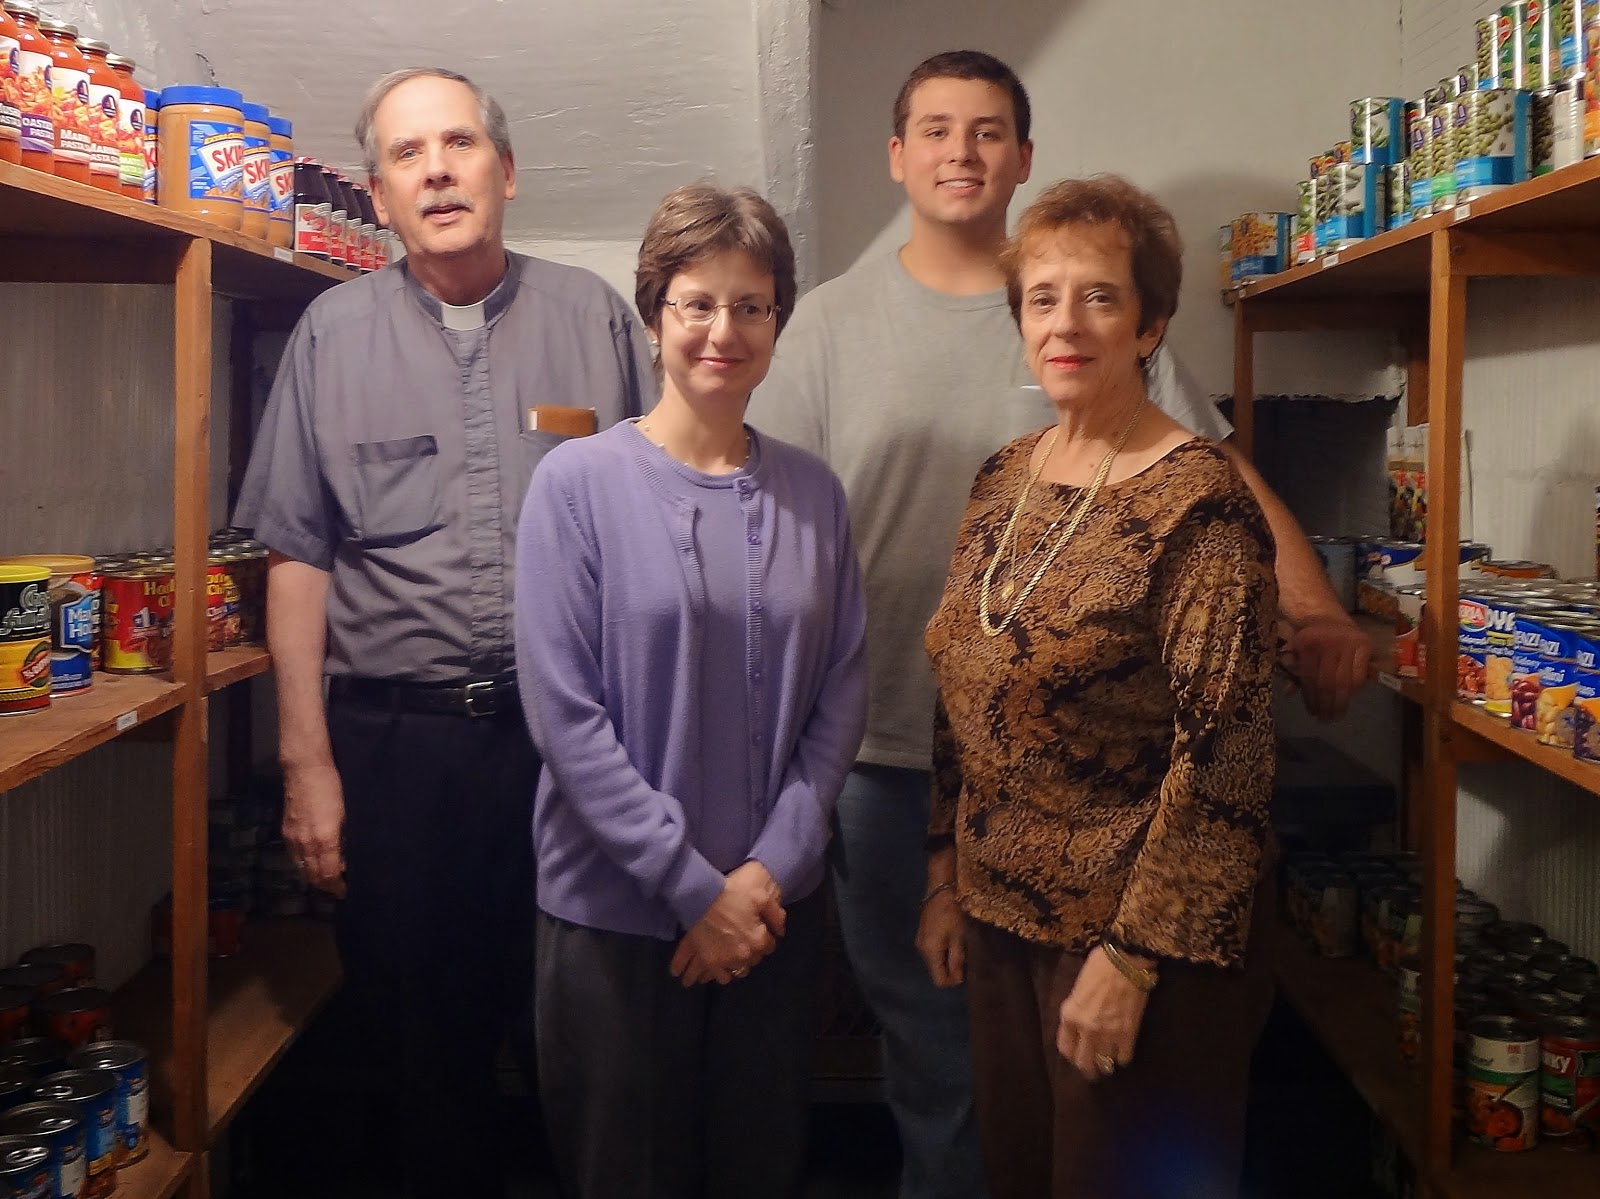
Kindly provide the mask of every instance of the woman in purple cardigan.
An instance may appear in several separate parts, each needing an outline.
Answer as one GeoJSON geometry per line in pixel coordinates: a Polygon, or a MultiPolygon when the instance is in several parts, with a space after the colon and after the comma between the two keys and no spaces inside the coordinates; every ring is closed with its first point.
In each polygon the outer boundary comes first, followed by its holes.
{"type": "Polygon", "coordinates": [[[650,221],[640,251],[635,301],[661,355],[662,399],[646,417],[551,449],[535,471],[518,530],[516,641],[525,715],[545,763],[533,816],[539,911],[535,1001],[540,1096],[566,1190],[585,1199],[793,1195],[804,1156],[814,991],[823,927],[823,860],[832,810],[863,733],[866,705],[863,597],[841,484],[818,458],[746,427],[742,417],[796,297],[794,257],[782,220],[757,194],[695,185],[670,193],[650,221]]]}

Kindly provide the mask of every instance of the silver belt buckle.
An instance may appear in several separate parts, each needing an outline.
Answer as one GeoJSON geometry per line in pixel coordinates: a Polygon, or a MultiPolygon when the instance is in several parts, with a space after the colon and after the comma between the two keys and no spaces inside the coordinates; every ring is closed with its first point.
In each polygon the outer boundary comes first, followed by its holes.
{"type": "Polygon", "coordinates": [[[496,708],[493,702],[497,685],[495,681],[480,681],[467,684],[464,689],[466,710],[469,716],[476,718],[495,714],[496,708]],[[484,706],[480,707],[480,701],[484,706]]]}

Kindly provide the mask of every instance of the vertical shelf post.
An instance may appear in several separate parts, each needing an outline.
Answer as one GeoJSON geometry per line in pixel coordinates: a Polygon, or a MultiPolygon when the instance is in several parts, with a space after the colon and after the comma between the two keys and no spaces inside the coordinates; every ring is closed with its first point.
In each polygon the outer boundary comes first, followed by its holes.
{"type": "Polygon", "coordinates": [[[207,702],[205,696],[206,651],[206,591],[212,350],[212,244],[205,239],[188,240],[179,257],[174,290],[175,338],[175,422],[174,549],[176,581],[176,612],[173,658],[174,677],[183,687],[173,751],[173,1087],[176,1142],[179,1149],[196,1153],[206,1149],[209,1129],[207,1097],[208,754],[207,702]]]}
{"type": "Polygon", "coordinates": [[[1431,234],[1428,396],[1429,429],[1428,474],[1429,505],[1425,552],[1427,590],[1423,632],[1428,654],[1423,754],[1427,805],[1422,839],[1424,903],[1422,941],[1424,1104],[1428,1172],[1437,1175],[1447,1170],[1451,1157],[1455,866],[1456,860],[1457,766],[1452,748],[1457,620],[1463,371],[1467,277],[1458,267],[1455,233],[1447,229],[1431,234]]]}

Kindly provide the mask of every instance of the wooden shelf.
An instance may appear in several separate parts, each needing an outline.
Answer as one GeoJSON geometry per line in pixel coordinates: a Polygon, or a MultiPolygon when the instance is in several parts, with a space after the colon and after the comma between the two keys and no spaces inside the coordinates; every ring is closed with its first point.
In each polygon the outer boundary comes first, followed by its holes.
{"type": "Polygon", "coordinates": [[[1454,722],[1460,727],[1506,751],[1594,794],[1600,795],[1600,765],[1577,760],[1570,751],[1540,744],[1532,733],[1512,728],[1507,720],[1487,713],[1478,706],[1457,702],[1453,707],[1454,722]]]}
{"type": "Polygon", "coordinates": [[[12,164],[0,165],[0,282],[172,282],[175,263],[172,253],[188,240],[199,239],[213,243],[213,290],[236,298],[308,301],[323,290],[357,276],[344,268],[267,244],[263,240],[224,230],[193,217],[12,164]]]}
{"type": "Polygon", "coordinates": [[[1522,231],[1561,233],[1600,229],[1600,159],[1589,159],[1444,213],[1434,215],[1364,241],[1350,249],[1227,292],[1229,302],[1265,300],[1306,301],[1404,294],[1425,298],[1430,285],[1431,234],[1449,227],[1475,233],[1522,231]]]}
{"type": "Polygon", "coordinates": [[[148,1155],[139,1162],[118,1171],[116,1196],[120,1199],[169,1199],[188,1178],[193,1160],[191,1155],[174,1150],[168,1141],[156,1129],[151,1129],[148,1155]]]}
{"type": "MultiPolygon", "coordinates": [[[[236,958],[213,960],[208,971],[207,1078],[209,1141],[214,1141],[312,1018],[339,986],[340,972],[330,924],[310,919],[255,919],[244,927],[244,950],[236,958]]],[[[116,993],[112,1011],[116,1033],[144,1044],[150,1052],[153,1108],[158,1120],[165,1120],[172,1107],[171,963],[156,960],[116,993]]]]}
{"type": "MultiPolygon", "coordinates": [[[[0,725],[0,792],[7,791],[180,706],[185,701],[184,688],[165,674],[119,675],[97,672],[92,688],[84,693],[60,697],[45,711],[6,718],[0,725]]],[[[207,694],[271,670],[271,657],[263,646],[249,645],[208,654],[206,688],[207,694]]]]}
{"type": "MultiPolygon", "coordinates": [[[[1397,988],[1366,961],[1322,959],[1280,921],[1267,942],[1280,992],[1322,1043],[1332,1058],[1421,1173],[1424,1169],[1421,1071],[1400,1061],[1397,1038],[1397,988]]],[[[1546,1196],[1600,1194],[1600,1155],[1548,1143],[1527,1154],[1500,1154],[1467,1141],[1457,1127],[1455,1162],[1447,1174],[1432,1180],[1445,1199],[1542,1199],[1546,1196]]]]}

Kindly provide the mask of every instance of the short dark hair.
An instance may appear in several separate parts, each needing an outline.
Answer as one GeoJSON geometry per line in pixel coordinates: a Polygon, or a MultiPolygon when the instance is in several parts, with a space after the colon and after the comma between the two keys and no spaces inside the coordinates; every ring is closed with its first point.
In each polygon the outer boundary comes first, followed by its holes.
{"type": "Polygon", "coordinates": [[[666,290],[677,274],[722,251],[742,251],[773,276],[777,329],[780,333],[794,308],[797,291],[795,257],[786,225],[768,201],[749,188],[723,190],[705,182],[677,188],[663,199],[649,221],[641,243],[636,274],[635,303],[646,328],[655,329],[661,317],[666,290]]]}
{"type": "Polygon", "coordinates": [[[912,96],[917,87],[928,80],[947,78],[988,82],[1009,92],[1012,102],[1014,122],[1019,144],[1028,142],[1031,130],[1031,107],[1027,91],[1014,71],[1002,61],[984,52],[972,50],[942,52],[926,59],[913,70],[900,89],[893,108],[894,133],[897,138],[904,139],[909,118],[912,96]]]}
{"type": "Polygon", "coordinates": [[[1051,185],[1022,211],[1014,234],[1003,251],[999,262],[1007,280],[1008,299],[1013,316],[1020,325],[1022,264],[1067,225],[1077,223],[1112,225],[1121,229],[1129,238],[1131,270],[1140,308],[1139,332],[1147,332],[1157,320],[1170,319],[1176,311],[1182,276],[1182,243],[1172,214],[1157,199],[1117,175],[1104,174],[1085,179],[1067,179],[1051,185]]]}

